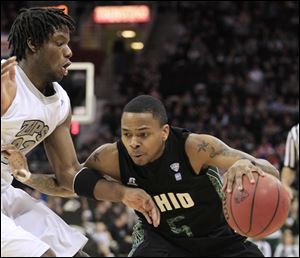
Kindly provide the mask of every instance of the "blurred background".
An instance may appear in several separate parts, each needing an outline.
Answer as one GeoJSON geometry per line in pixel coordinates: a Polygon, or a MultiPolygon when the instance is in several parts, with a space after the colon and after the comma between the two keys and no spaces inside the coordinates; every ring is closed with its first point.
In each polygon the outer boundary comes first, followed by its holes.
{"type": "MultiPolygon", "coordinates": [[[[123,106],[131,99],[140,94],[149,94],[161,99],[166,106],[170,125],[189,128],[193,132],[211,134],[219,138],[232,147],[245,151],[259,158],[265,158],[281,171],[283,163],[286,137],[290,128],[299,122],[299,1],[168,1],[164,2],[150,1],[7,1],[1,3],[1,57],[6,59],[9,55],[7,39],[10,28],[19,10],[24,7],[43,6],[60,6],[76,20],[77,28],[71,37],[70,46],[73,52],[72,63],[68,76],[61,83],[70,96],[73,108],[73,118],[71,131],[80,162],[84,161],[92,151],[104,143],[113,142],[120,136],[120,119],[123,106]]],[[[83,198],[69,199],[46,196],[15,181],[14,185],[23,188],[36,198],[41,200],[63,218],[66,222],[82,231],[90,240],[85,249],[91,256],[98,257],[127,256],[131,247],[131,237],[132,227],[136,220],[134,213],[122,205],[101,201],[97,202],[83,198]]],[[[297,168],[297,177],[293,185],[294,195],[289,216],[283,228],[257,243],[267,257],[299,257],[299,219],[298,212],[299,168],[297,168]]],[[[30,170],[42,173],[51,173],[50,167],[41,145],[28,155],[30,170]]]]}

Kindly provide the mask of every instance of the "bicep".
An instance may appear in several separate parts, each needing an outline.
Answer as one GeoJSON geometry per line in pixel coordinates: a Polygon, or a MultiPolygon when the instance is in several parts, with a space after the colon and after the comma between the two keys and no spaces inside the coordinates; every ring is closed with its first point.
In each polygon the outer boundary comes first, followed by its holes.
{"type": "Polygon", "coordinates": [[[100,174],[109,176],[116,180],[120,181],[120,172],[119,167],[118,152],[116,147],[115,144],[104,144],[96,149],[88,158],[85,162],[83,166],[97,170],[100,174]]]}

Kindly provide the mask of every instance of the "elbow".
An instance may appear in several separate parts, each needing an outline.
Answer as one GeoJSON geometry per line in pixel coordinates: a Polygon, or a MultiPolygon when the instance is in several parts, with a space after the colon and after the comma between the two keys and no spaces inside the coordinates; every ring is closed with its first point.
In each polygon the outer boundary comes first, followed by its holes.
{"type": "Polygon", "coordinates": [[[73,191],[73,184],[74,178],[77,173],[81,168],[81,167],[78,163],[78,165],[67,168],[69,169],[65,169],[58,171],[57,170],[56,176],[58,185],[61,187],[71,191],[73,191]]]}
{"type": "Polygon", "coordinates": [[[71,190],[72,190],[72,185],[73,181],[72,179],[70,184],[70,180],[67,174],[68,173],[58,173],[60,174],[56,174],[56,178],[58,186],[59,186],[66,189],[71,190]]]}

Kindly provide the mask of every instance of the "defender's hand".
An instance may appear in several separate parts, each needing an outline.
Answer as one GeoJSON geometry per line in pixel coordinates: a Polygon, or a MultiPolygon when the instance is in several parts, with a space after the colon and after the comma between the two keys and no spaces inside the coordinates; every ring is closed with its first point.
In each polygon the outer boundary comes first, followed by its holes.
{"type": "Polygon", "coordinates": [[[7,110],[11,104],[16,94],[16,90],[15,71],[15,67],[17,63],[16,61],[16,57],[11,57],[3,63],[1,65],[1,118],[7,110]]]}
{"type": "Polygon", "coordinates": [[[31,177],[31,173],[29,171],[26,157],[15,146],[11,144],[6,144],[8,145],[2,145],[1,148],[1,154],[2,154],[7,158],[9,165],[10,166],[14,177],[19,181],[23,183],[27,181],[31,177]]]}
{"type": "Polygon", "coordinates": [[[153,224],[155,228],[156,227],[160,224],[160,213],[150,195],[147,194],[144,190],[135,188],[130,188],[126,187],[125,193],[122,202],[127,206],[136,210],[144,215],[147,220],[149,224],[153,224]]]}
{"type": "MultiPolygon", "coordinates": [[[[8,58],[4,63],[1,64],[1,84],[3,83],[6,89],[10,87],[11,86],[15,86],[15,65],[17,64],[15,56],[8,58]]],[[[1,88],[2,90],[2,87],[1,88]]]]}
{"type": "Polygon", "coordinates": [[[246,175],[251,183],[255,183],[255,180],[253,175],[252,172],[258,172],[259,176],[264,176],[264,172],[258,167],[252,164],[250,160],[245,159],[241,159],[234,163],[227,171],[224,175],[224,180],[222,190],[223,191],[227,190],[228,193],[232,192],[232,187],[234,182],[235,182],[238,188],[238,190],[242,191],[243,190],[242,179],[243,175],[246,175]]]}

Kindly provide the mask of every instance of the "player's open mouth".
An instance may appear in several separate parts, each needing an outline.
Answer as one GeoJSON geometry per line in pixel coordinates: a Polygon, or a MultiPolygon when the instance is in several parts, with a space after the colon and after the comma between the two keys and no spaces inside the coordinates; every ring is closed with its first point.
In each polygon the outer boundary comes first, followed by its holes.
{"type": "Polygon", "coordinates": [[[143,154],[139,154],[137,155],[133,155],[134,158],[139,158],[143,156],[143,154]]]}
{"type": "Polygon", "coordinates": [[[67,69],[71,64],[70,60],[69,62],[68,62],[63,66],[62,67],[63,75],[66,76],[68,75],[68,69],[67,69]]]}

